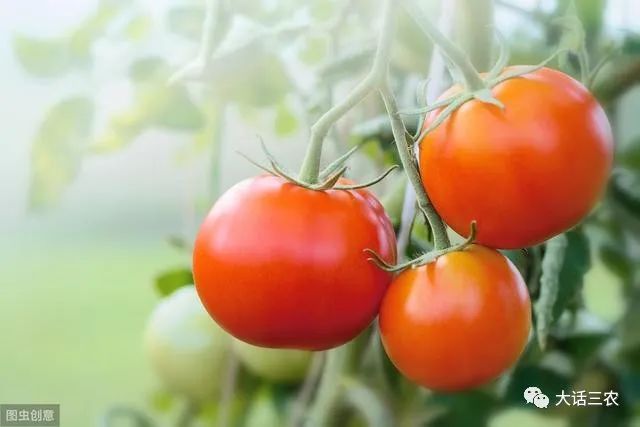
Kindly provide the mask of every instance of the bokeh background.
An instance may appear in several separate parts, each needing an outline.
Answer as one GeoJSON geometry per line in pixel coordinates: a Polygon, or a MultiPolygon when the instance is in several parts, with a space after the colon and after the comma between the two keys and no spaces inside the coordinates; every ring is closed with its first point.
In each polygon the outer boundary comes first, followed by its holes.
{"type": "MultiPolygon", "coordinates": [[[[240,151],[260,159],[258,134],[289,167],[296,168],[303,156],[309,124],[329,103],[330,94],[339,98],[364,72],[375,35],[377,1],[283,0],[229,1],[218,29],[220,42],[212,67],[202,77],[190,72],[171,85],[168,79],[197,57],[205,10],[203,0],[33,0],[0,2],[0,403],[61,403],[63,426],[95,425],[101,415],[114,404],[130,405],[154,413],[153,401],[160,386],[146,358],[142,338],[147,318],[160,299],[154,285],[163,272],[190,267],[188,247],[205,212],[220,192],[257,170],[235,152],[240,151]],[[344,3],[356,3],[345,19],[341,19],[344,3]]],[[[634,82],[640,81],[640,2],[633,0],[576,1],[593,61],[610,53],[611,59],[602,72],[602,91],[616,134],[619,166],[626,168],[617,188],[624,221],[608,241],[608,263],[595,251],[584,289],[584,303],[609,338],[625,317],[640,306],[631,295],[638,286],[637,257],[640,222],[640,87],[634,89],[634,82]]],[[[514,63],[537,63],[559,45],[575,46],[575,34],[552,22],[568,8],[568,0],[508,0],[495,2],[495,24],[512,46],[514,63]]],[[[328,158],[358,142],[373,140],[353,162],[353,176],[372,177],[393,157],[384,144],[389,138],[379,103],[371,99],[342,120],[325,152],[328,158]]],[[[431,45],[405,16],[394,51],[394,73],[403,79],[398,89],[402,106],[414,105],[416,88],[427,75],[431,45]]],[[[564,413],[540,420],[548,425],[569,425],[564,413]]],[[[438,20],[439,1],[423,2],[438,20]]],[[[376,187],[381,195],[391,187],[389,183],[376,187]]],[[[484,414],[481,401],[470,413],[484,414]]],[[[640,381],[630,388],[639,394],[640,381]]]]}

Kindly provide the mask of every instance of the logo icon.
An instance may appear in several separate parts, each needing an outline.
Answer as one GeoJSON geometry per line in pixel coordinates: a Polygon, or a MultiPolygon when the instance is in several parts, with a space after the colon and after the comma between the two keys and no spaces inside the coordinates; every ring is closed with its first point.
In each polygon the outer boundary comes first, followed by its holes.
{"type": "Polygon", "coordinates": [[[540,388],[532,386],[525,389],[523,396],[527,404],[533,403],[536,407],[541,408],[547,408],[550,402],[549,397],[542,393],[540,388]]]}
{"type": "Polygon", "coordinates": [[[543,408],[547,408],[549,404],[549,398],[544,394],[540,393],[535,396],[533,402],[535,406],[542,409],[543,408]]]}

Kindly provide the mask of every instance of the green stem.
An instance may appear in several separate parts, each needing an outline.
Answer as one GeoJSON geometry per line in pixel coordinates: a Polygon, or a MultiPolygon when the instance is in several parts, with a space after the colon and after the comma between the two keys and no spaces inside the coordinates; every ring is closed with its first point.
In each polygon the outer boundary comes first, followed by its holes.
{"type": "Polygon", "coordinates": [[[309,412],[307,425],[315,427],[322,427],[330,425],[331,416],[334,408],[339,398],[340,391],[340,379],[346,369],[350,354],[355,342],[351,342],[339,347],[331,350],[327,353],[325,365],[314,403],[309,412]]]}
{"type": "Polygon", "coordinates": [[[293,405],[288,425],[288,427],[299,427],[303,418],[309,402],[322,373],[322,369],[325,363],[326,352],[317,352],[314,355],[306,376],[293,405]]]}
{"type": "Polygon", "coordinates": [[[444,249],[450,246],[450,242],[447,234],[445,225],[433,206],[423,186],[410,142],[407,139],[407,131],[400,117],[396,101],[390,88],[388,82],[380,86],[380,91],[391,122],[391,127],[401,161],[408,178],[416,193],[418,205],[420,209],[423,213],[433,233],[434,239],[434,249],[439,250],[444,249]]]}
{"type": "Polygon", "coordinates": [[[342,378],[359,367],[361,358],[369,338],[371,330],[368,329],[357,337],[349,342],[339,347],[332,349],[327,352],[326,359],[322,375],[313,404],[309,410],[306,425],[310,427],[326,427],[334,425],[331,423],[334,410],[341,399],[344,389],[342,383],[342,378]]]}
{"type": "Polygon", "coordinates": [[[476,91],[486,88],[485,84],[465,52],[449,40],[431,21],[421,6],[417,4],[415,0],[403,0],[403,3],[409,14],[423,31],[441,50],[444,56],[457,67],[464,81],[465,87],[468,91],[476,91]]]}
{"type": "Polygon", "coordinates": [[[344,389],[344,397],[346,402],[355,409],[359,411],[362,416],[366,421],[366,425],[370,427],[385,427],[394,425],[394,419],[393,414],[387,403],[373,390],[361,382],[353,378],[343,378],[342,385],[344,389]]]}
{"type": "Polygon", "coordinates": [[[216,421],[216,426],[223,427],[228,427],[231,423],[231,413],[234,395],[236,391],[238,376],[240,368],[240,363],[237,355],[233,352],[229,352],[228,356],[226,369],[224,378],[222,380],[222,387],[219,408],[216,421]]]}
{"type": "Polygon", "coordinates": [[[221,177],[221,159],[223,138],[226,109],[226,105],[217,103],[211,107],[210,120],[213,122],[208,126],[211,126],[211,145],[210,170],[211,174],[210,187],[210,196],[212,201],[216,201],[220,194],[221,188],[220,175],[221,177]]]}
{"type": "Polygon", "coordinates": [[[320,162],[324,140],[334,123],[365,98],[371,91],[374,85],[373,79],[369,75],[355,87],[347,97],[324,114],[312,127],[309,145],[299,174],[299,180],[309,184],[313,184],[317,183],[320,170],[320,162]]]}
{"type": "Polygon", "coordinates": [[[318,180],[323,143],[331,127],[343,116],[373,91],[386,76],[390,50],[390,41],[392,34],[393,19],[391,11],[393,5],[392,1],[386,0],[383,9],[383,22],[381,32],[371,70],[367,76],[339,103],[323,114],[312,127],[309,145],[299,174],[299,180],[309,184],[316,184],[318,180]]]}
{"type": "Polygon", "coordinates": [[[456,40],[460,47],[468,56],[475,69],[483,72],[490,71],[492,64],[492,49],[494,37],[493,31],[494,17],[494,0],[457,0],[455,30],[456,40]]]}

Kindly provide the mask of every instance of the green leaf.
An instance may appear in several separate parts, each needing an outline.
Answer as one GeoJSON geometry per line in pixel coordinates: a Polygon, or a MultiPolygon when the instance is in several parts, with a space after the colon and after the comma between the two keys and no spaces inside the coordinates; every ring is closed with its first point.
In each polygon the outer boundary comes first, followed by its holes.
{"type": "Polygon", "coordinates": [[[624,148],[617,153],[616,157],[620,164],[624,166],[637,171],[640,170],[640,137],[638,137],[626,144],[624,148]]]}
{"type": "Polygon", "coordinates": [[[569,354],[574,363],[579,365],[587,362],[593,355],[610,337],[610,333],[608,332],[596,332],[575,334],[564,339],[558,343],[558,348],[562,351],[569,354]]]}
{"type": "Polygon", "coordinates": [[[123,148],[127,146],[138,136],[139,136],[147,125],[148,118],[146,112],[139,108],[131,108],[114,114],[108,121],[107,127],[103,134],[97,137],[91,148],[94,153],[103,153],[115,151],[123,148]]]}
{"type": "Polygon", "coordinates": [[[561,234],[548,241],[542,263],[542,272],[540,280],[540,295],[534,307],[534,311],[536,315],[536,330],[539,346],[544,349],[546,346],[547,336],[553,319],[553,310],[559,293],[560,279],[560,275],[563,265],[568,242],[566,235],[561,234]]]}
{"type": "Polygon", "coordinates": [[[13,49],[17,59],[27,72],[38,77],[54,77],[60,75],[68,70],[71,66],[72,60],[64,40],[54,39],[49,40],[32,38],[19,35],[13,37],[13,49]]]}
{"type": "Polygon", "coordinates": [[[512,403],[518,405],[524,405],[523,392],[526,388],[533,386],[539,387],[548,397],[560,394],[562,390],[570,391],[571,383],[570,378],[551,369],[537,366],[519,364],[515,369],[512,375],[506,392],[505,399],[508,403],[512,403]]]}
{"type": "Polygon", "coordinates": [[[30,207],[37,210],[46,208],[57,202],[63,192],[75,177],[79,169],[83,155],[88,144],[93,115],[93,103],[90,99],[82,97],[74,97],[60,102],[50,109],[40,127],[33,142],[31,155],[32,161],[29,200],[30,207]]]}
{"type": "Polygon", "coordinates": [[[559,276],[560,285],[559,290],[555,304],[553,308],[553,318],[557,319],[562,313],[581,293],[585,275],[589,269],[591,265],[589,242],[586,236],[579,228],[565,233],[567,240],[567,246],[564,258],[564,262],[559,276]]]}
{"type": "Polygon", "coordinates": [[[625,279],[629,278],[633,274],[634,268],[633,261],[627,252],[617,244],[613,242],[607,242],[600,247],[599,252],[600,257],[605,266],[620,278],[625,279]]]}
{"type": "Polygon", "coordinates": [[[187,268],[180,268],[165,272],[157,276],[155,280],[155,287],[157,292],[162,296],[168,296],[176,290],[184,286],[192,285],[194,283],[191,269],[187,268]]]}
{"type": "Polygon", "coordinates": [[[490,414],[494,411],[498,403],[494,396],[479,390],[472,390],[463,392],[448,394],[437,394],[431,399],[434,403],[442,405],[450,409],[445,414],[429,423],[430,426],[439,427],[484,427],[490,414]]]}
{"type": "Polygon", "coordinates": [[[610,193],[614,201],[627,212],[637,218],[640,218],[640,175],[634,173],[628,170],[618,170],[616,174],[612,178],[610,184],[610,193]]]}
{"type": "Polygon", "coordinates": [[[579,230],[574,230],[552,238],[547,243],[545,252],[542,262],[542,272],[540,280],[540,295],[534,306],[534,310],[536,317],[536,330],[539,344],[541,348],[545,347],[550,328],[563,312],[575,299],[581,291],[584,277],[590,266],[590,253],[587,237],[579,230]]]}
{"type": "Polygon", "coordinates": [[[289,107],[285,102],[280,102],[277,107],[275,121],[275,131],[278,136],[284,136],[289,135],[297,130],[298,126],[298,120],[289,107]]]}

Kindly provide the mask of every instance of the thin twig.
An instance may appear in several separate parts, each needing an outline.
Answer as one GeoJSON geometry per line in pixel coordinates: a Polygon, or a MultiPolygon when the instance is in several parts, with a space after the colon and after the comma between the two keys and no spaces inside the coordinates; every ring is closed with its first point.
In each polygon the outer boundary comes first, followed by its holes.
{"type": "Polygon", "coordinates": [[[290,419],[288,425],[290,427],[298,427],[302,425],[304,413],[312,397],[314,391],[322,373],[326,357],[326,352],[319,352],[314,355],[306,376],[293,404],[290,419]]]}
{"type": "Polygon", "coordinates": [[[388,82],[380,87],[380,92],[391,121],[391,126],[399,155],[410,183],[413,187],[417,197],[418,206],[426,218],[433,232],[434,244],[435,249],[442,249],[448,247],[450,243],[445,226],[432,204],[423,186],[416,162],[412,147],[409,141],[407,131],[400,117],[395,99],[391,90],[388,82]]]}
{"type": "Polygon", "coordinates": [[[302,164],[299,178],[303,181],[313,183],[318,179],[323,142],[329,131],[336,122],[371,93],[386,77],[390,51],[390,44],[392,20],[385,17],[391,14],[386,12],[393,7],[392,2],[387,0],[383,9],[383,23],[372,67],[368,75],[340,102],[323,114],[311,128],[309,147],[302,164]]]}
{"type": "MultiPolygon", "coordinates": [[[[416,193],[412,187],[408,185],[405,189],[405,193],[403,203],[399,231],[397,237],[397,252],[399,259],[403,256],[409,243],[414,220],[416,215],[416,193]]],[[[429,67],[429,74],[427,78],[429,83],[425,88],[424,100],[430,105],[445,88],[446,76],[447,69],[442,55],[439,50],[433,50],[429,67]]],[[[442,11],[439,19],[438,24],[443,34],[447,36],[451,33],[453,25],[455,10],[455,1],[442,2],[442,11]]],[[[413,148],[414,155],[419,156],[419,145],[416,143],[413,148]]]]}
{"type": "Polygon", "coordinates": [[[187,78],[192,78],[202,76],[209,67],[215,46],[216,24],[220,7],[220,0],[207,0],[203,25],[203,31],[201,37],[199,52],[196,58],[179,70],[169,78],[169,84],[174,84],[187,78]]]}
{"type": "Polygon", "coordinates": [[[230,425],[231,412],[231,408],[236,387],[238,373],[240,365],[239,360],[235,352],[231,351],[228,356],[225,374],[223,378],[222,389],[220,401],[220,407],[216,422],[216,427],[226,427],[230,425]]]}

